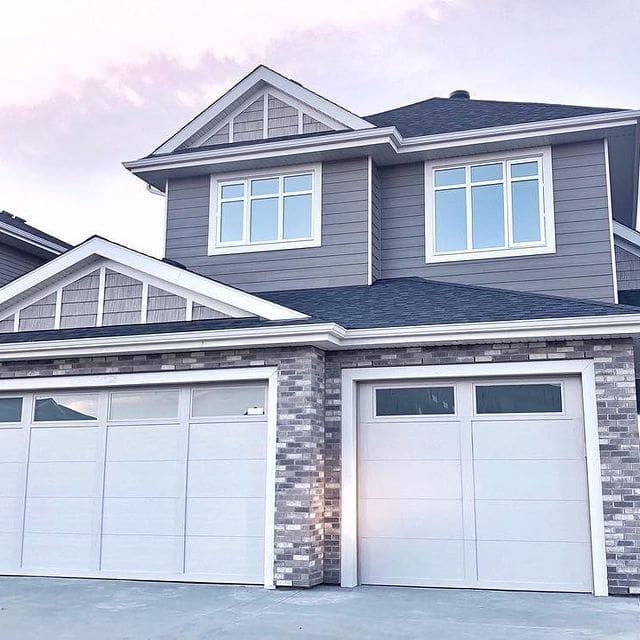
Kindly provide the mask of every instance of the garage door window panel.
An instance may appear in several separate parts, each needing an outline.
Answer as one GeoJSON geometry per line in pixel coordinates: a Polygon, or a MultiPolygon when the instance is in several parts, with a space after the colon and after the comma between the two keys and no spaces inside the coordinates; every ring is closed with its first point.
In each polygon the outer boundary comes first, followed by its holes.
{"type": "Polygon", "coordinates": [[[51,395],[41,395],[36,397],[35,401],[34,418],[34,422],[57,422],[96,421],[98,417],[98,398],[96,394],[53,394],[51,395]]]}
{"type": "Polygon", "coordinates": [[[451,415],[455,414],[455,392],[453,386],[443,386],[439,387],[429,386],[430,387],[379,388],[375,390],[375,417],[410,416],[424,416],[451,415]]]}
{"type": "Polygon", "coordinates": [[[562,414],[564,410],[563,405],[563,391],[561,383],[537,383],[530,384],[476,385],[475,389],[476,411],[478,415],[509,414],[562,414]]]}
{"type": "Polygon", "coordinates": [[[0,423],[8,423],[13,424],[21,422],[23,401],[22,397],[2,397],[0,400],[0,423]]]}
{"type": "Polygon", "coordinates": [[[192,418],[228,417],[239,416],[263,416],[265,412],[266,400],[264,386],[252,385],[243,385],[234,387],[204,387],[193,390],[192,397],[191,414],[192,418]]]}
{"type": "Polygon", "coordinates": [[[167,390],[139,390],[112,392],[110,399],[109,419],[113,421],[126,420],[148,420],[152,419],[167,420],[174,420],[178,417],[179,403],[179,390],[175,389],[167,390]]]}

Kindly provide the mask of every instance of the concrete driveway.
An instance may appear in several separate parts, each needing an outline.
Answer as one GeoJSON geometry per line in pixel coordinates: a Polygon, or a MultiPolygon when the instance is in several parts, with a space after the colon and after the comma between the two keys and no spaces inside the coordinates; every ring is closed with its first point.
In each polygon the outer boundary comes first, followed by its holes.
{"type": "Polygon", "coordinates": [[[350,590],[333,587],[320,587],[309,591],[291,590],[268,591],[255,587],[36,578],[0,578],[0,640],[7,640],[190,640],[322,638],[457,639],[489,640],[640,639],[640,600],[636,598],[595,598],[591,596],[530,593],[488,592],[461,590],[362,587],[350,590]]]}

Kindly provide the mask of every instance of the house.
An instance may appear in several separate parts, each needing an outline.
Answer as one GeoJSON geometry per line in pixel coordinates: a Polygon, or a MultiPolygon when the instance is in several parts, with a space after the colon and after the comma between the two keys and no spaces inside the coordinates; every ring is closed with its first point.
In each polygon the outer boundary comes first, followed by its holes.
{"type": "Polygon", "coordinates": [[[69,249],[71,245],[61,240],[27,224],[25,220],[2,210],[0,214],[0,286],[20,276],[69,249]]]}
{"type": "Polygon", "coordinates": [[[638,214],[638,111],[472,99],[464,90],[364,118],[261,65],[147,156],[124,164],[130,172],[166,195],[165,259],[159,260],[95,236],[0,288],[0,572],[12,575],[78,576],[261,584],[267,587],[374,584],[626,594],[640,593],[640,456],[633,344],[640,331],[640,310],[628,304],[640,288],[638,214]]]}

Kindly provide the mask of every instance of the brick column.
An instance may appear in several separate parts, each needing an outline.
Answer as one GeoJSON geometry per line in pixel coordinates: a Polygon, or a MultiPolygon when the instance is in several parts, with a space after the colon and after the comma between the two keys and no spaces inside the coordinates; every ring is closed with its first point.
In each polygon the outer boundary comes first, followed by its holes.
{"type": "Polygon", "coordinates": [[[281,359],[278,369],[278,414],[276,468],[275,545],[275,585],[280,586],[310,587],[323,582],[324,535],[324,352],[313,348],[292,349],[281,359]]]}

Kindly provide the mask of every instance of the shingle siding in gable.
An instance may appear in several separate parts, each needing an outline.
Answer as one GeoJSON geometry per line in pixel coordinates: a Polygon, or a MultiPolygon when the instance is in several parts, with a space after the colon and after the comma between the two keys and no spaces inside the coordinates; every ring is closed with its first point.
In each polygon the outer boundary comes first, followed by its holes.
{"type": "Polygon", "coordinates": [[[254,292],[304,288],[366,284],[368,268],[368,244],[367,237],[368,215],[368,197],[367,158],[324,163],[322,170],[322,243],[320,247],[213,256],[208,256],[209,176],[203,176],[170,181],[167,208],[166,257],[178,261],[193,271],[230,285],[254,292]]]}
{"type": "Polygon", "coordinates": [[[382,235],[381,266],[382,278],[418,276],[452,282],[491,286],[503,288],[612,302],[614,297],[603,142],[598,141],[557,146],[552,149],[556,235],[556,254],[454,262],[425,265],[424,230],[424,171],[422,163],[379,168],[382,191],[382,235]]]}
{"type": "Polygon", "coordinates": [[[623,291],[630,290],[636,290],[640,289],[640,258],[619,246],[615,247],[616,260],[618,288],[623,291]]]}

